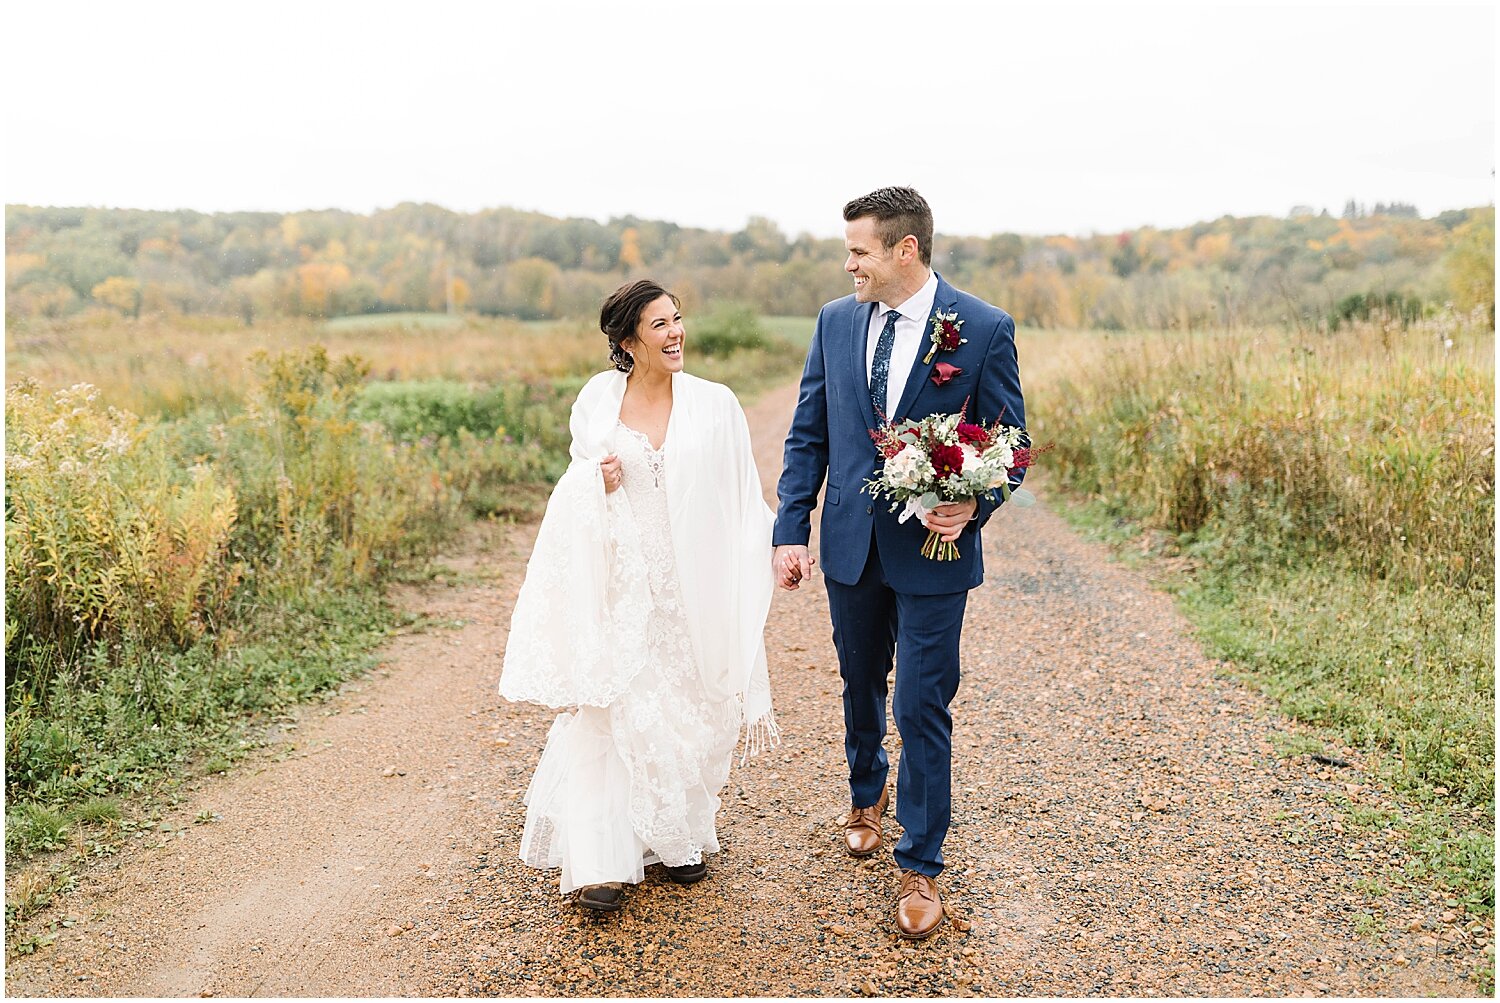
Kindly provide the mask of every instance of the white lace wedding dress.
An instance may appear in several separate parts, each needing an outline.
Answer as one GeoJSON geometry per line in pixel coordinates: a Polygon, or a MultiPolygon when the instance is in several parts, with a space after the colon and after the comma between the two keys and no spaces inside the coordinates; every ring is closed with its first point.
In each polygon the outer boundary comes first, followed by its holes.
{"type": "Polygon", "coordinates": [[[561,867],[561,892],[601,882],[640,882],[646,866],[657,861],[674,867],[697,862],[719,850],[715,827],[720,792],[727,779],[742,717],[735,699],[709,701],[695,665],[672,544],[663,474],[666,450],[654,450],[645,436],[620,422],[616,427],[615,450],[622,464],[623,483],[646,562],[650,601],[646,625],[648,661],[623,694],[607,707],[588,707],[556,718],[526,796],[527,812],[521,847],[521,859],[535,868],[561,867]]]}

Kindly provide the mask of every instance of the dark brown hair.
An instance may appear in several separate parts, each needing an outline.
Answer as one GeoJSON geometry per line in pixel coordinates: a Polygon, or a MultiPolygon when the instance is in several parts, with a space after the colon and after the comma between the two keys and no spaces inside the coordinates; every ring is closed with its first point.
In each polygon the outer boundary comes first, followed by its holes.
{"type": "Polygon", "coordinates": [[[930,267],[933,235],[933,217],[928,203],[915,189],[908,187],[888,187],[879,189],[847,203],[843,210],[843,219],[848,222],[865,217],[873,217],[877,223],[876,231],[885,249],[890,249],[908,234],[916,238],[922,263],[930,267]]]}
{"type": "Polygon", "coordinates": [[[665,295],[680,309],[680,299],[653,280],[643,279],[621,286],[608,297],[601,308],[600,326],[609,341],[611,361],[618,371],[629,373],[634,366],[634,358],[621,346],[624,340],[635,335],[640,316],[646,306],[665,295]]]}

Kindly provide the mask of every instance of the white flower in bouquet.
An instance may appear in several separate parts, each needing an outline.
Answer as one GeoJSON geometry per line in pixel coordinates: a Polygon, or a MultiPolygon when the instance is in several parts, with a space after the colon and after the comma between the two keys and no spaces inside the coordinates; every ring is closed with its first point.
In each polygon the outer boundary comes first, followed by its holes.
{"type": "Polygon", "coordinates": [[[998,442],[984,453],[984,461],[986,468],[992,470],[992,475],[985,487],[995,488],[1008,481],[1009,473],[1015,466],[1014,452],[1011,447],[1002,442],[998,442]]]}
{"type": "Polygon", "coordinates": [[[886,483],[898,489],[913,490],[920,488],[925,481],[934,475],[932,465],[921,449],[915,446],[908,446],[886,461],[883,478],[886,483]]]}

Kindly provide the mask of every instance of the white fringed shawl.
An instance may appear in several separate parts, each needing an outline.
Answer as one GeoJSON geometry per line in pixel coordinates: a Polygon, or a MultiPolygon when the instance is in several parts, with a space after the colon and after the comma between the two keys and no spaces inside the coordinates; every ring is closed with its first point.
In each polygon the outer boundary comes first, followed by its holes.
{"type": "MultiPolygon", "coordinates": [[[[500,683],[502,697],[554,707],[607,706],[625,692],[646,659],[645,625],[651,602],[642,547],[624,490],[605,493],[598,460],[611,452],[626,384],[626,374],[610,371],[595,375],[583,388],[570,413],[571,462],[550,498],[514,610],[500,683]]],[[[665,441],[665,478],[673,548],[693,649],[708,699],[738,698],[746,728],[746,753],[753,755],[779,741],[771,704],[763,632],[773,588],[770,539],[774,516],[762,497],[746,419],[733,393],[724,386],[679,372],[673,376],[673,406],[665,441]]]]}

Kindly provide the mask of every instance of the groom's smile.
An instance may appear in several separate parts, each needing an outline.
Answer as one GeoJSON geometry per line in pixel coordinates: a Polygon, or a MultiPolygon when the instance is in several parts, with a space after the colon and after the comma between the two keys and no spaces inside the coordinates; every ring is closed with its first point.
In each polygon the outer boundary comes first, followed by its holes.
{"type": "Polygon", "coordinates": [[[844,267],[853,279],[855,298],[860,303],[883,302],[897,306],[911,294],[901,266],[892,248],[885,248],[873,217],[862,217],[848,222],[846,226],[846,247],[848,254],[844,267]]]}

